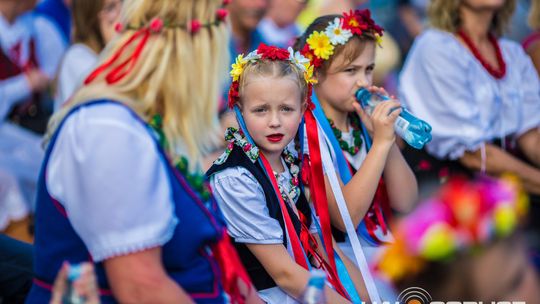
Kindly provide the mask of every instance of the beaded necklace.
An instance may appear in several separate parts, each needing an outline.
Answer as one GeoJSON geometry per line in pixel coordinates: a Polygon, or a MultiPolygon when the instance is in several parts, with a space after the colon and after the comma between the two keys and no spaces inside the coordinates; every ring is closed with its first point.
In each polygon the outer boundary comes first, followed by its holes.
{"type": "MultiPolygon", "coordinates": [[[[188,183],[201,197],[205,201],[210,200],[210,187],[205,178],[203,174],[198,172],[194,173],[189,172],[189,164],[188,159],[184,156],[176,156],[172,161],[174,166],[185,178],[188,183]]],[[[155,114],[152,118],[149,124],[156,134],[160,145],[165,151],[169,148],[169,143],[167,139],[163,130],[163,120],[161,115],[155,114]]]]}
{"type": "Polygon", "coordinates": [[[329,122],[334,134],[337,139],[342,150],[346,151],[350,154],[354,156],[359,152],[363,142],[362,140],[360,124],[359,118],[354,115],[348,115],[352,127],[353,145],[351,146],[344,140],[342,138],[342,134],[343,132],[336,127],[332,119],[327,118],[329,122]]]}
{"type": "Polygon", "coordinates": [[[457,33],[458,36],[462,38],[462,39],[471,51],[475,57],[482,65],[486,70],[490,74],[496,79],[500,79],[504,77],[506,73],[506,65],[504,60],[502,54],[501,50],[496,38],[491,34],[488,35],[488,39],[493,46],[496,52],[496,56],[497,62],[499,69],[495,68],[488,63],[480,53],[470,38],[463,30],[459,30],[457,33]]]}

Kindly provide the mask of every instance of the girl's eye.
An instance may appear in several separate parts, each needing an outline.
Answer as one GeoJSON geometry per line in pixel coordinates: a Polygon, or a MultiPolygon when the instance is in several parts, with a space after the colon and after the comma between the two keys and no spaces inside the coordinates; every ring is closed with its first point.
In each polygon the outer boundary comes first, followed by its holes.
{"type": "Polygon", "coordinates": [[[287,107],[283,107],[282,110],[285,112],[290,112],[294,111],[294,108],[289,107],[285,106],[287,107]]]}
{"type": "Polygon", "coordinates": [[[368,71],[366,72],[373,72],[374,68],[374,66],[370,66],[369,67],[368,66],[366,70],[368,71]]]}
{"type": "Polygon", "coordinates": [[[266,111],[266,109],[262,107],[260,108],[256,108],[252,111],[255,113],[262,113],[266,111]]]}
{"type": "Polygon", "coordinates": [[[356,71],[356,69],[354,68],[349,68],[345,69],[345,72],[350,73],[355,73],[356,71]]]}

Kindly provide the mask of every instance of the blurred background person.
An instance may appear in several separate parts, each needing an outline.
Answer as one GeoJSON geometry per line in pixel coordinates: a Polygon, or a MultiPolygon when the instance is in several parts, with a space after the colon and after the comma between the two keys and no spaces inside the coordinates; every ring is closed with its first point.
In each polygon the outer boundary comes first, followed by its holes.
{"type": "Polygon", "coordinates": [[[433,140],[427,146],[427,155],[412,149],[406,149],[405,154],[419,175],[419,180],[442,180],[450,173],[463,173],[484,172],[496,176],[508,171],[517,174],[523,181],[525,189],[531,193],[540,194],[540,133],[537,129],[540,125],[540,83],[531,61],[518,43],[500,37],[506,30],[515,6],[515,0],[464,0],[456,1],[432,0],[429,11],[431,24],[434,28],[425,31],[415,42],[403,69],[400,80],[401,100],[412,112],[432,125],[433,140]]]}
{"type": "Polygon", "coordinates": [[[15,304],[24,303],[26,297],[32,284],[33,272],[32,247],[29,243],[22,242],[4,235],[0,234],[0,303],[15,304]]]}
{"type": "Polygon", "coordinates": [[[97,0],[93,1],[79,0],[72,0],[73,44],[68,49],[65,54],[60,67],[58,75],[58,80],[55,104],[55,110],[58,110],[71,96],[79,86],[94,66],[98,58],[99,53],[104,49],[106,44],[113,38],[115,33],[114,29],[115,23],[119,21],[119,16],[122,4],[122,0],[97,0]]]}
{"type": "Polygon", "coordinates": [[[42,0],[36,5],[35,12],[39,15],[41,15],[53,22],[57,27],[63,38],[66,44],[70,44],[72,24],[71,23],[71,16],[70,9],[72,0],[42,0]]]}
{"type": "Polygon", "coordinates": [[[48,91],[50,81],[56,73],[58,64],[65,48],[65,44],[53,25],[49,21],[30,12],[35,6],[35,0],[0,0],[0,170],[4,172],[0,179],[6,193],[22,193],[25,203],[24,205],[12,196],[1,195],[6,201],[0,202],[0,214],[12,213],[12,227],[7,226],[7,230],[25,232],[15,237],[29,241],[31,237],[26,229],[29,225],[28,218],[19,219],[30,211],[34,200],[36,183],[43,154],[40,144],[41,138],[40,133],[44,132],[51,108],[51,103],[48,91]],[[11,190],[6,188],[10,185],[14,186],[11,190]],[[16,203],[20,207],[13,207],[16,203]]]}
{"type": "Polygon", "coordinates": [[[283,48],[286,48],[293,45],[296,38],[300,35],[302,31],[297,23],[297,19],[299,15],[306,6],[309,0],[270,0],[270,1],[267,13],[264,19],[258,24],[258,29],[269,44],[283,48]]]}
{"type": "Polygon", "coordinates": [[[531,58],[538,74],[540,75],[540,0],[531,0],[531,5],[528,20],[529,25],[533,32],[524,40],[523,45],[524,49],[531,58]]]}

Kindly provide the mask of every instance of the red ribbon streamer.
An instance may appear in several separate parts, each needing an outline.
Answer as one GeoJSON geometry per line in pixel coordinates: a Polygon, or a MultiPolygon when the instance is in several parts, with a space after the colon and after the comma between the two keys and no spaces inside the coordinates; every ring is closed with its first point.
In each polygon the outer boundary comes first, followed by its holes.
{"type": "MultiPolygon", "coordinates": [[[[310,109],[305,112],[304,116],[306,127],[306,132],[308,140],[308,145],[311,165],[309,166],[310,170],[309,174],[310,188],[317,213],[319,217],[320,221],[324,245],[328,256],[330,272],[337,275],[337,270],[333,248],[331,228],[329,211],[323,172],[317,123],[312,111],[310,109]]],[[[350,299],[345,289],[342,285],[339,279],[334,279],[334,288],[345,298],[350,299]]]]}

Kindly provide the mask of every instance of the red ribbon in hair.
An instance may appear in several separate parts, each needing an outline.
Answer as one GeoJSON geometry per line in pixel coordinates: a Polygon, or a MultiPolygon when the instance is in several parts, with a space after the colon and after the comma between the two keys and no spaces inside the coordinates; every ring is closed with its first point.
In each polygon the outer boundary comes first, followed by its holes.
{"type": "Polygon", "coordinates": [[[101,65],[94,70],[86,79],[84,82],[85,86],[94,80],[101,74],[110,68],[111,68],[110,72],[106,75],[105,79],[108,84],[113,84],[124,78],[134,67],[139,59],[151,33],[150,28],[142,28],[134,33],[116,52],[114,55],[101,65]],[[124,53],[128,46],[137,41],[139,40],[132,54],[122,62],[118,64],[115,64],[124,53]]]}

